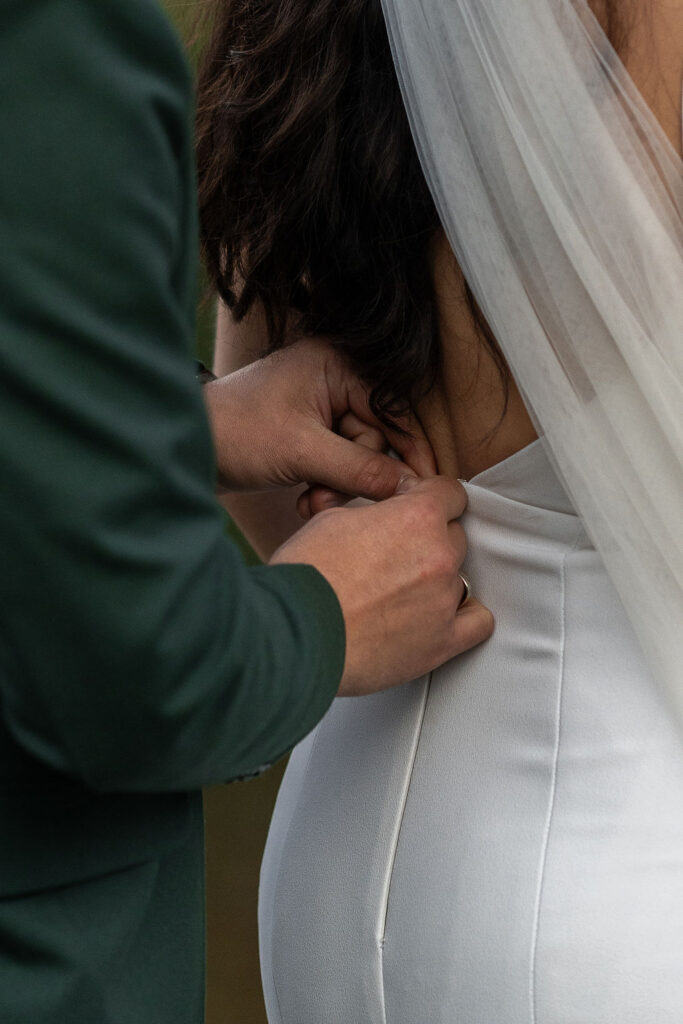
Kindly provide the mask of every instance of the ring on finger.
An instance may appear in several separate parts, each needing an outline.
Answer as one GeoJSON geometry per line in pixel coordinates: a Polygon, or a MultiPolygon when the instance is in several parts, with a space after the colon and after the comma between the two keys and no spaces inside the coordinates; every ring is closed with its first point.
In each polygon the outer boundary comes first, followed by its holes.
{"type": "Polygon", "coordinates": [[[463,593],[458,606],[458,610],[464,606],[470,599],[472,595],[472,586],[469,577],[463,573],[458,573],[458,575],[463,584],[463,593]]]}

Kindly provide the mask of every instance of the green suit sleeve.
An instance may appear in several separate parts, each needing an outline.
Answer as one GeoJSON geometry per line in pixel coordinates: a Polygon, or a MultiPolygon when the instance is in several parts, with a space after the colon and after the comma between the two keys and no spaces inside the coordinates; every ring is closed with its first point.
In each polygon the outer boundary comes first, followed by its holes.
{"type": "Polygon", "coordinates": [[[209,430],[190,358],[194,325],[196,229],[189,76],[176,38],[153,0],[0,0],[0,138],[0,482],[0,693],[3,714],[15,739],[37,759],[98,789],[149,792],[183,790],[245,774],[283,754],[315,725],[334,697],[344,664],[343,617],[333,591],[317,571],[308,566],[247,569],[223,534],[223,517],[213,497],[214,459],[209,430]]]}

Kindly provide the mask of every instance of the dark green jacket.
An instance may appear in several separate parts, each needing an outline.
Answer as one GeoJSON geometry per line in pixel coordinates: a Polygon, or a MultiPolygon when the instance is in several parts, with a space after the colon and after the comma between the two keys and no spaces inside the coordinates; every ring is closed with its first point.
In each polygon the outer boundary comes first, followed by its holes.
{"type": "Polygon", "coordinates": [[[283,754],[320,719],[337,689],[344,658],[343,620],[333,591],[312,567],[245,568],[223,533],[223,517],[213,497],[214,456],[200,392],[191,367],[197,246],[190,81],[180,46],[155,0],[0,0],[0,789],[0,1022],[119,1024],[199,1020],[201,997],[201,834],[198,790],[202,785],[246,774],[283,754]],[[174,1017],[159,993],[173,992],[174,1017]]]}

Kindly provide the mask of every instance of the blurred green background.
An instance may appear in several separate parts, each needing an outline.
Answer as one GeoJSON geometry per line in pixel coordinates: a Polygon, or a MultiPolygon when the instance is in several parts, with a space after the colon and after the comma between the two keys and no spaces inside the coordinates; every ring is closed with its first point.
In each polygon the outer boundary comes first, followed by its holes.
{"type": "MultiPolygon", "coordinates": [[[[283,763],[257,780],[211,788],[205,791],[207,921],[207,1003],[206,1024],[266,1024],[259,974],[256,915],[259,868],[271,813],[284,768],[283,763]]],[[[197,15],[206,5],[206,0],[161,0],[186,41],[195,40],[197,15]]],[[[199,301],[197,352],[206,365],[211,365],[214,328],[214,302],[199,301]]],[[[229,523],[227,529],[240,546],[247,560],[256,559],[235,528],[229,523]]],[[[201,43],[201,33],[190,49],[194,58],[201,43]]],[[[201,293],[207,288],[203,280],[201,293]]]]}

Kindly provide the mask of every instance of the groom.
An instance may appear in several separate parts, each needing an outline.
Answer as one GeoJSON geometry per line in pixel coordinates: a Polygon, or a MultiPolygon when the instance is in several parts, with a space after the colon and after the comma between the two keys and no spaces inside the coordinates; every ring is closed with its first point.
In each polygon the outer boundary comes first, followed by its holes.
{"type": "Polygon", "coordinates": [[[455,614],[462,589],[456,573],[465,551],[457,531],[447,527],[465,507],[462,487],[439,478],[419,483],[402,464],[343,442],[329,428],[351,404],[369,418],[365,391],[325,345],[310,341],[214,384],[204,394],[214,433],[213,444],[199,386],[191,376],[196,238],[190,84],[178,43],[154,0],[0,0],[0,138],[0,609],[0,1022],[15,1024],[198,1024],[203,1014],[203,857],[200,789],[205,784],[252,774],[285,752],[318,722],[336,693],[361,694],[417,676],[490,634],[490,615],[475,602],[455,614]],[[308,480],[386,503],[317,516],[276,555],[273,565],[247,571],[222,533],[222,519],[212,495],[217,458],[222,486],[249,490],[308,480]]]}

